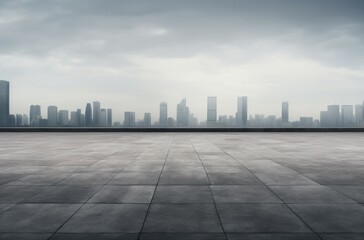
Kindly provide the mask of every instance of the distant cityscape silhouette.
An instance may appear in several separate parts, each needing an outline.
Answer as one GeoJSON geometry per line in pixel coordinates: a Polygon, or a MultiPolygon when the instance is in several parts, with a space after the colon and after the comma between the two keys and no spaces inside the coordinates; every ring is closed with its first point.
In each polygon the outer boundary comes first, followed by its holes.
{"type": "Polygon", "coordinates": [[[355,105],[331,105],[327,106],[327,110],[320,112],[320,120],[307,116],[300,117],[298,121],[290,121],[289,114],[289,101],[282,102],[281,113],[280,117],[273,115],[266,116],[261,114],[248,115],[248,96],[237,96],[237,111],[235,115],[217,115],[217,96],[211,96],[207,97],[207,118],[203,121],[199,121],[190,111],[185,97],[177,106],[177,111],[175,119],[168,115],[168,102],[160,102],[159,119],[153,121],[151,117],[151,113],[146,112],[143,119],[137,120],[135,116],[135,112],[124,112],[124,122],[113,121],[113,110],[109,108],[101,108],[101,104],[98,100],[91,103],[87,103],[83,114],[81,108],[75,111],[63,110],[59,110],[57,106],[47,106],[47,118],[42,118],[41,105],[30,105],[29,118],[27,114],[10,114],[9,86],[9,82],[4,80],[0,80],[0,127],[113,127],[136,128],[173,128],[177,127],[194,128],[202,127],[215,128],[309,128],[336,128],[340,127],[349,128],[360,128],[364,127],[364,103],[355,105]]]}

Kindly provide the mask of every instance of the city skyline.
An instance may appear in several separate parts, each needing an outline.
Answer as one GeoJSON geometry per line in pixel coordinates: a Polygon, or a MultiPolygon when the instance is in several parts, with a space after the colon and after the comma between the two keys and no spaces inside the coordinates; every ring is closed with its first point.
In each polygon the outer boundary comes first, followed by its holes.
{"type": "Polygon", "coordinates": [[[280,117],[276,115],[270,115],[255,113],[250,113],[248,109],[248,96],[237,96],[236,109],[235,114],[219,114],[218,109],[218,100],[217,96],[207,96],[206,119],[198,119],[188,105],[185,97],[177,105],[177,111],[175,117],[168,114],[168,102],[160,102],[159,107],[159,118],[153,118],[151,112],[144,112],[142,119],[136,117],[135,111],[124,111],[124,119],[113,119],[114,113],[111,108],[102,108],[100,101],[87,102],[84,111],[79,107],[75,111],[60,109],[54,105],[48,105],[46,113],[41,111],[41,105],[30,105],[29,115],[9,112],[10,85],[8,81],[0,80],[0,126],[18,126],[45,127],[66,127],[70,126],[77,127],[213,127],[278,127],[282,128],[293,127],[364,127],[364,100],[361,104],[349,105],[328,105],[326,110],[320,111],[320,118],[317,119],[311,116],[303,116],[302,114],[298,120],[290,118],[290,106],[289,101],[282,101],[281,106],[281,113],[280,117]]]}
{"type": "MultiPolygon", "coordinates": [[[[110,1],[108,5],[91,0],[86,8],[83,2],[65,1],[0,1],[0,78],[11,80],[13,86],[11,108],[14,112],[27,112],[29,102],[44,105],[55,105],[64,109],[76,109],[91,99],[97,99],[112,109],[119,109],[115,116],[122,119],[124,111],[135,110],[137,118],[143,118],[143,112],[150,111],[154,119],[158,117],[158,104],[163,100],[174,106],[184,97],[194,103],[191,109],[200,120],[205,117],[205,96],[219,96],[219,113],[224,114],[235,112],[235,96],[248,95],[250,100],[248,107],[256,112],[280,116],[280,103],[287,99],[293,107],[290,112],[292,118],[297,119],[302,115],[319,118],[319,112],[328,104],[354,104],[362,101],[364,89],[363,14],[364,2],[355,0],[344,1],[332,0],[314,1],[310,0],[299,3],[286,0],[268,1],[232,1],[228,4],[218,1],[173,1],[110,1]],[[121,109],[127,102],[130,109],[121,109]]],[[[171,107],[170,114],[175,115],[177,110],[171,107]]]]}

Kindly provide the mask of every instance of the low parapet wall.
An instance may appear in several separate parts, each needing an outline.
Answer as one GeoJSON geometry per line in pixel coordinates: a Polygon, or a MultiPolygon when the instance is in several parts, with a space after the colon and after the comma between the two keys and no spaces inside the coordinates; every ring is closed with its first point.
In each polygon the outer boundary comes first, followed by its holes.
{"type": "Polygon", "coordinates": [[[77,128],[73,127],[68,127],[64,128],[60,127],[41,127],[37,128],[29,127],[6,127],[4,128],[0,128],[0,132],[364,132],[364,128],[87,128],[81,127],[77,128]]]}

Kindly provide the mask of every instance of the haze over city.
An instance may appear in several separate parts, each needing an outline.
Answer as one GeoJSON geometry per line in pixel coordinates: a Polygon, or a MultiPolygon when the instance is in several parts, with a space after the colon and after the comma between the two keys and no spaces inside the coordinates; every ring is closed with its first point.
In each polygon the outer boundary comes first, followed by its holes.
{"type": "Polygon", "coordinates": [[[281,101],[290,101],[290,118],[295,121],[301,116],[311,116],[318,119],[321,111],[331,104],[355,104],[363,102],[364,54],[364,15],[364,2],[354,1],[229,1],[229,5],[222,1],[99,1],[89,1],[87,5],[82,1],[6,1],[0,1],[0,79],[11,81],[11,113],[29,113],[29,104],[38,104],[44,107],[55,105],[62,109],[84,109],[85,103],[99,100],[103,105],[113,109],[113,118],[122,122],[124,111],[136,111],[136,118],[143,118],[144,112],[151,112],[153,119],[159,119],[159,102],[166,101],[169,105],[169,115],[176,116],[176,104],[185,96],[191,111],[201,120],[206,119],[206,96],[218,96],[218,115],[235,115],[237,96],[248,96],[249,114],[281,115],[281,101]]]}

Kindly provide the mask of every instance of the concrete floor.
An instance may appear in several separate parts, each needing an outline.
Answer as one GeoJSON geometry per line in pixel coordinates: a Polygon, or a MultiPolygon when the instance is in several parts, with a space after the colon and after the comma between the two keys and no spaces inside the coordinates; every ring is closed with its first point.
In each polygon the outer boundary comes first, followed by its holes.
{"type": "Polygon", "coordinates": [[[364,239],[364,134],[360,133],[0,133],[0,239],[175,239],[220,240],[256,239],[260,240],[273,239],[328,239],[364,239]]]}

